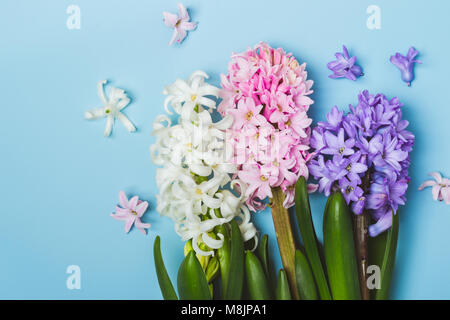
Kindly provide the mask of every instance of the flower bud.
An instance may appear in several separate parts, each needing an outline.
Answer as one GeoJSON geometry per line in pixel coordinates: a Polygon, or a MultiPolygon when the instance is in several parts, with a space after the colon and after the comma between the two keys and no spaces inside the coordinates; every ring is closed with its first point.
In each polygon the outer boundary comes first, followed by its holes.
{"type": "Polygon", "coordinates": [[[192,238],[191,240],[187,241],[184,247],[184,256],[186,256],[190,253],[189,252],[193,250],[192,242],[192,238]]]}
{"type": "Polygon", "coordinates": [[[218,273],[219,267],[219,261],[216,256],[215,256],[210,259],[205,271],[206,276],[208,283],[210,283],[214,280],[218,273]]]}
{"type": "MultiPolygon", "coordinates": [[[[204,271],[205,270],[206,270],[209,260],[210,260],[210,256],[203,256],[199,254],[196,254],[197,258],[199,261],[204,271]]],[[[199,241],[198,244],[199,248],[203,251],[208,251],[212,250],[202,241],[199,241]]]]}

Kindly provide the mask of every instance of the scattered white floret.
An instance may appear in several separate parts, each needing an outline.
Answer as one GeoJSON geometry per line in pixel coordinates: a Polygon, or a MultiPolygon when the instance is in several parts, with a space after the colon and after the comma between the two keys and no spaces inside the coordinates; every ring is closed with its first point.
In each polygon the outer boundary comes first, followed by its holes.
{"type": "Polygon", "coordinates": [[[108,80],[98,81],[98,94],[104,106],[90,110],[85,112],[85,119],[90,120],[98,119],[102,118],[106,118],[106,125],[104,133],[105,136],[110,136],[115,119],[119,120],[126,128],[130,132],[136,131],[136,129],[132,122],[122,113],[122,110],[129,104],[131,100],[126,94],[124,90],[118,88],[112,87],[109,95],[109,99],[107,99],[104,90],[104,86],[108,80]]]}

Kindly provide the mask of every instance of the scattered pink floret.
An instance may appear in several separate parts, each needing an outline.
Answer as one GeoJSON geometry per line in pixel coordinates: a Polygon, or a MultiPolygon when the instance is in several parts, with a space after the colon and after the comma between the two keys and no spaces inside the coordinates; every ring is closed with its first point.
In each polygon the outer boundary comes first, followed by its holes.
{"type": "Polygon", "coordinates": [[[128,200],[124,192],[120,190],[119,197],[119,202],[120,206],[116,206],[116,213],[111,215],[114,219],[119,220],[125,221],[125,232],[128,233],[133,225],[133,224],[144,234],[146,234],[146,229],[150,228],[151,224],[141,222],[141,218],[146,211],[148,207],[148,202],[139,200],[138,196],[135,196],[128,200]]]}
{"type": "Polygon", "coordinates": [[[181,43],[186,36],[188,31],[194,30],[198,24],[195,22],[190,22],[190,17],[187,10],[182,3],[178,4],[179,13],[178,15],[171,13],[167,12],[163,12],[164,19],[164,23],[169,27],[174,29],[173,35],[169,43],[171,46],[174,42],[181,43]]]}
{"type": "Polygon", "coordinates": [[[432,194],[434,200],[444,201],[446,205],[450,205],[450,179],[444,178],[437,172],[433,172],[429,174],[436,180],[429,180],[425,181],[421,186],[420,184],[419,190],[422,190],[427,187],[432,187],[432,194]]]}

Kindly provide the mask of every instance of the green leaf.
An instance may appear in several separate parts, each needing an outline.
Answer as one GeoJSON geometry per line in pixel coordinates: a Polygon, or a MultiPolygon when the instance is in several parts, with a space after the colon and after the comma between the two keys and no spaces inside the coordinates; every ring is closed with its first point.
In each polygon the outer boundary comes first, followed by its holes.
{"type": "Polygon", "coordinates": [[[230,267],[231,251],[231,246],[229,233],[226,225],[220,225],[215,228],[216,234],[221,233],[224,237],[224,242],[221,248],[217,249],[217,256],[219,260],[219,265],[221,278],[222,290],[222,297],[224,297],[225,293],[228,283],[230,267]]]}
{"type": "Polygon", "coordinates": [[[154,243],[154,257],[155,267],[157,275],[159,285],[164,299],[167,300],[178,300],[178,298],[166,269],[162,256],[160,246],[160,238],[161,237],[157,236],[154,243]]]}
{"type": "Polygon", "coordinates": [[[380,282],[380,290],[374,289],[375,293],[374,296],[376,300],[385,300],[389,299],[390,290],[393,272],[394,271],[395,259],[399,228],[399,213],[393,215],[392,226],[390,229],[374,238],[369,238],[369,245],[371,250],[370,254],[370,263],[380,266],[381,277],[380,282]]]}
{"type": "Polygon", "coordinates": [[[255,253],[259,259],[262,265],[267,278],[270,279],[269,267],[268,254],[268,236],[267,234],[262,237],[262,238],[255,252],[255,253]]]}
{"type": "Polygon", "coordinates": [[[256,255],[260,261],[263,267],[271,292],[273,291],[275,287],[274,276],[272,272],[272,271],[269,258],[268,246],[268,242],[269,238],[267,234],[262,237],[262,238],[255,252],[256,255]]]}
{"type": "Polygon", "coordinates": [[[204,272],[202,268],[200,263],[197,258],[194,251],[190,251],[181,264],[178,273],[178,279],[177,283],[179,295],[181,300],[211,300],[211,295],[209,286],[204,272]]]}
{"type": "Polygon", "coordinates": [[[271,300],[267,279],[260,261],[251,251],[247,251],[245,258],[245,265],[247,285],[248,291],[249,291],[250,299],[255,300],[271,300]]]}
{"type": "Polygon", "coordinates": [[[334,300],[357,300],[361,299],[361,294],[358,275],[358,269],[356,261],[355,246],[353,235],[353,229],[351,215],[346,202],[343,196],[340,192],[336,192],[329,197],[326,212],[325,210],[323,227],[325,259],[329,280],[332,295],[334,300]]]}
{"type": "Polygon", "coordinates": [[[319,251],[318,242],[313,223],[307,190],[307,184],[305,179],[302,175],[297,181],[295,193],[295,207],[297,216],[297,220],[308,260],[313,273],[319,294],[322,300],[330,300],[331,298],[330,290],[328,285],[327,280],[321,260],[319,251]]]}
{"type": "Polygon", "coordinates": [[[240,229],[236,221],[232,219],[231,223],[231,249],[230,264],[228,274],[228,279],[224,296],[224,300],[239,300],[241,299],[244,280],[244,245],[240,229]]]}
{"type": "Polygon", "coordinates": [[[292,298],[290,292],[289,285],[285,271],[281,268],[278,275],[278,279],[276,291],[276,299],[279,300],[292,300],[292,298]]]}
{"type": "Polygon", "coordinates": [[[297,286],[299,294],[300,300],[317,300],[318,298],[317,290],[313,274],[308,261],[304,253],[300,250],[296,250],[295,257],[295,266],[297,286]]]}

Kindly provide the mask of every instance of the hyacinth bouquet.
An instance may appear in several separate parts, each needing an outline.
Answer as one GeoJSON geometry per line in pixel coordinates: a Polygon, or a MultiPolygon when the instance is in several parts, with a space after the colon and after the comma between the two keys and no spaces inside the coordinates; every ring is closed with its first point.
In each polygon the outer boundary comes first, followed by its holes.
{"type": "Polygon", "coordinates": [[[173,220],[176,232],[185,243],[185,258],[179,267],[176,292],[164,265],[159,236],[154,243],[154,259],[161,291],[165,299],[354,299],[387,299],[393,268],[398,230],[398,206],[404,204],[408,181],[409,155],[414,143],[414,136],[407,130],[408,122],[402,119],[401,104],[397,98],[389,100],[382,94],[372,95],[366,90],[359,95],[357,104],[347,113],[333,107],[326,120],[312,129],[308,111],[313,102],[311,98],[313,81],[307,79],[306,66],[280,48],[275,49],[263,42],[244,52],[232,55],[227,74],[221,76],[221,89],[207,83],[208,76],[203,71],[196,71],[186,80],[179,80],[164,89],[166,114],[157,117],[154,123],[155,143],[150,147],[153,162],[158,165],[156,180],[160,192],[157,196],[157,211],[173,220]],[[268,235],[260,237],[251,219],[251,212],[261,211],[268,205],[271,209],[278,245],[283,267],[275,278],[269,262],[268,235]],[[318,241],[312,219],[308,194],[318,190],[328,197],[323,219],[324,245],[318,241]],[[367,285],[369,264],[381,267],[381,284],[371,295],[367,285]],[[289,211],[294,205],[302,244],[297,242],[289,211]],[[318,184],[307,184],[309,175],[315,178],[318,184]]]}

